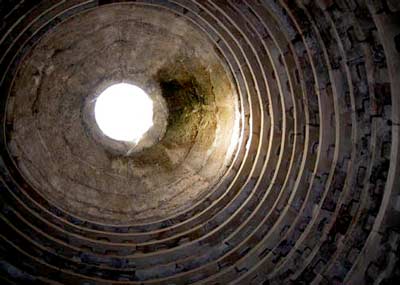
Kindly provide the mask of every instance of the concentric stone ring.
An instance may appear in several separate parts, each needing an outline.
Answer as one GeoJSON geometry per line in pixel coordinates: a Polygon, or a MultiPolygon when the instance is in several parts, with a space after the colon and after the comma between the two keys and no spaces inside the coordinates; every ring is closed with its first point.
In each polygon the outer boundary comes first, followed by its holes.
{"type": "Polygon", "coordinates": [[[55,0],[16,1],[0,0],[0,108],[1,112],[0,207],[0,284],[240,284],[396,284],[400,279],[400,164],[399,160],[400,88],[400,3],[396,0],[225,0],[140,0],[135,1],[55,0]],[[96,122],[95,105],[97,97],[109,87],[121,83],[139,86],[153,102],[153,123],[138,140],[116,140],[106,135],[96,122]]]}

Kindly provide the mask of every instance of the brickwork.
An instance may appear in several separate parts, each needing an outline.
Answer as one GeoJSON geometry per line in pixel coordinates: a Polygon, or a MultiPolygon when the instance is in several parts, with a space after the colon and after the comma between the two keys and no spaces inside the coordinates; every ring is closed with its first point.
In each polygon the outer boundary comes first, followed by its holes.
{"type": "Polygon", "coordinates": [[[394,284],[400,280],[400,76],[400,27],[399,22],[400,2],[396,0],[317,0],[257,0],[203,1],[199,0],[81,1],[0,1],[0,82],[2,117],[0,176],[0,281],[22,284],[340,284],[394,284]],[[84,11],[121,2],[128,5],[152,6],[186,19],[209,38],[222,61],[226,62],[239,95],[242,143],[238,144],[232,163],[220,182],[196,205],[171,217],[150,223],[121,226],[82,219],[55,206],[32,187],[15,164],[9,150],[9,138],[13,127],[6,114],[7,98],[19,65],[39,40],[59,23],[84,11]]]}

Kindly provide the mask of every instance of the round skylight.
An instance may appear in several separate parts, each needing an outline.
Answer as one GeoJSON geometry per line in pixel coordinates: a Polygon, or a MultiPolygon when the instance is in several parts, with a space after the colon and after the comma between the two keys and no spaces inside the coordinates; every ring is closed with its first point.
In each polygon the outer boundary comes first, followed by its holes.
{"type": "Polygon", "coordinates": [[[125,83],[119,83],[109,87],[97,97],[95,107],[95,118],[98,125],[102,132],[107,136],[115,140],[137,143],[143,136],[153,125],[153,103],[149,96],[140,88],[134,85],[125,83]]]}

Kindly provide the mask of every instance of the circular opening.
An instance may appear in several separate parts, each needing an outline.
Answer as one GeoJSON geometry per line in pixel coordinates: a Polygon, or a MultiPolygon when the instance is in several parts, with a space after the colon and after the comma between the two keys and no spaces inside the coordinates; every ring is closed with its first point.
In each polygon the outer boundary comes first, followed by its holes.
{"type": "Polygon", "coordinates": [[[121,83],[110,86],[97,97],[95,107],[95,118],[98,125],[102,132],[107,136],[115,140],[131,142],[137,143],[142,137],[153,125],[153,102],[145,92],[140,88],[134,85],[125,83],[121,83]]]}

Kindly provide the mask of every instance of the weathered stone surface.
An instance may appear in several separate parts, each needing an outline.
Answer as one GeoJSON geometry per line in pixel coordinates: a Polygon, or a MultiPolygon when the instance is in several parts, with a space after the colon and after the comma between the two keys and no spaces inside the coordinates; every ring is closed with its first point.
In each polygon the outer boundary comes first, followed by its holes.
{"type": "Polygon", "coordinates": [[[225,170],[228,161],[227,152],[234,123],[236,105],[231,82],[223,67],[212,50],[212,46],[203,34],[197,31],[186,21],[168,12],[128,5],[101,8],[82,14],[57,26],[40,41],[20,67],[10,95],[14,103],[8,112],[13,126],[10,136],[11,151],[24,175],[41,194],[63,209],[87,219],[118,224],[151,220],[163,218],[193,206],[206,195],[225,170]],[[131,82],[145,89],[155,101],[164,101],[163,106],[155,108],[155,119],[169,122],[164,135],[155,141],[150,136],[151,146],[137,151],[135,144],[119,143],[103,135],[94,120],[94,103],[97,97],[106,87],[119,82],[131,82]],[[169,114],[168,120],[156,117],[166,108],[169,114]]]}
{"type": "Polygon", "coordinates": [[[0,138],[0,283],[79,284],[356,284],[396,284],[400,279],[400,155],[400,52],[399,0],[266,0],[196,1],[192,0],[0,1],[0,103],[3,134],[0,138]],[[138,146],[107,140],[96,127],[93,118],[93,99],[109,84],[121,81],[133,82],[144,88],[159,103],[160,132],[154,132],[138,146]]]}

